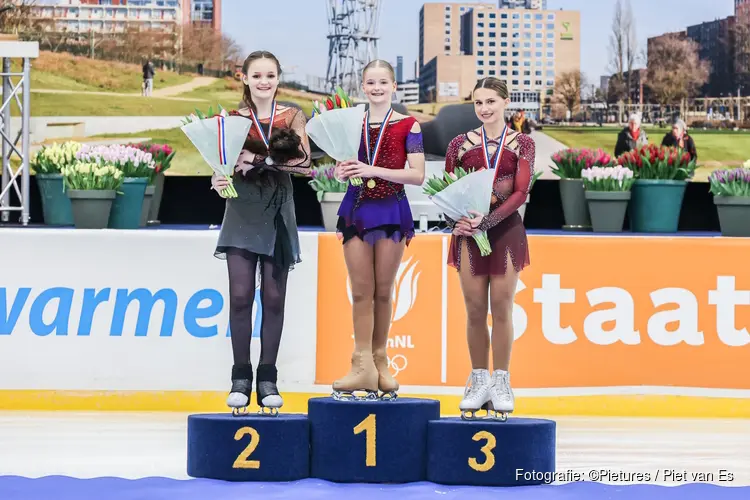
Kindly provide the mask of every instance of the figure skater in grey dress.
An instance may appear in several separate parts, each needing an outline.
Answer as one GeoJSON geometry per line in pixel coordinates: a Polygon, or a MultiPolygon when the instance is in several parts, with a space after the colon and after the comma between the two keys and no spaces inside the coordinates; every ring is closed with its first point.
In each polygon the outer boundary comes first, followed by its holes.
{"type": "MultiPolygon", "coordinates": [[[[250,352],[256,271],[259,267],[262,314],[260,357],[256,377],[256,397],[261,413],[276,415],[283,402],[276,385],[277,373],[276,363],[283,327],[288,272],[301,260],[290,173],[310,175],[310,147],[305,131],[306,119],[302,110],[277,104],[276,95],[281,69],[277,58],[269,52],[259,51],[249,55],[243,66],[243,107],[229,114],[244,116],[254,122],[237,164],[233,178],[238,197],[227,199],[224,217],[215,253],[216,257],[227,261],[229,279],[231,340],[233,353],[232,384],[227,403],[235,415],[246,413],[252,392],[253,374],[250,352]]],[[[213,175],[212,186],[219,193],[228,185],[227,180],[213,175]]]]}

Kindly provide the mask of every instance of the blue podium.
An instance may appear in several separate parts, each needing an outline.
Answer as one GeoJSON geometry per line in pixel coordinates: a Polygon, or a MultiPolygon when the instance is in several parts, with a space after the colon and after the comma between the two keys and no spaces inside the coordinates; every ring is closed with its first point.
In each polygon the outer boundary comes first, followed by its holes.
{"type": "Polygon", "coordinates": [[[397,483],[422,481],[426,479],[427,461],[427,433],[428,421],[440,419],[440,402],[435,400],[412,398],[400,398],[390,401],[338,401],[328,397],[310,399],[308,405],[311,439],[311,477],[338,482],[397,483]]]}
{"type": "Polygon", "coordinates": [[[489,420],[466,421],[459,418],[445,418],[428,422],[428,480],[436,483],[450,485],[494,486],[525,486],[542,484],[550,481],[544,477],[555,471],[556,445],[556,423],[552,420],[520,418],[510,418],[504,422],[489,420]]]}
{"type": "Polygon", "coordinates": [[[190,477],[235,481],[292,481],[309,477],[309,423],[306,415],[290,414],[280,414],[276,417],[256,415],[237,417],[227,414],[201,414],[188,416],[188,434],[187,472],[190,477]]]}

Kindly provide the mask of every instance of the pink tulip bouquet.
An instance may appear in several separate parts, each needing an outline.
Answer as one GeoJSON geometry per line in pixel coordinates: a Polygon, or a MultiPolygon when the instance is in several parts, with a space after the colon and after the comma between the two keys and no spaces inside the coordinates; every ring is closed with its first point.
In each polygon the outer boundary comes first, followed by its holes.
{"type": "Polygon", "coordinates": [[[596,150],[590,149],[571,149],[573,148],[556,152],[551,158],[556,167],[551,168],[554,174],[563,179],[580,179],[584,170],[589,169],[595,166],[606,167],[613,165],[613,157],[600,148],[596,150]]]}

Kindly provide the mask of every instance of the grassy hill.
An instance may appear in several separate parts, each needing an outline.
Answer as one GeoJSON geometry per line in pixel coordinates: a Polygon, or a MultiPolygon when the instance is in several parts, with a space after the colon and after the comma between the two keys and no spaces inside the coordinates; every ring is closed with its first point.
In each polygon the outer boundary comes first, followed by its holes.
{"type": "MultiPolygon", "coordinates": [[[[139,93],[141,89],[142,77],[141,65],[99,60],[62,53],[54,53],[41,50],[39,58],[32,61],[31,81],[32,89],[44,89],[90,91],[101,91],[139,93]]],[[[168,71],[162,71],[157,68],[154,85],[161,87],[177,85],[188,82],[196,75],[180,74],[168,71]]],[[[14,59],[13,71],[21,71],[20,62],[14,59]]]]}
{"type": "MultiPolygon", "coordinates": [[[[31,116],[172,116],[189,114],[197,107],[202,109],[219,104],[229,109],[236,108],[241,98],[241,84],[232,78],[218,79],[214,84],[168,98],[156,97],[145,99],[140,96],[142,80],[141,65],[90,59],[65,53],[55,53],[42,51],[39,58],[32,62],[31,81],[31,116]]],[[[196,74],[180,74],[157,69],[154,85],[154,91],[187,83],[196,78],[196,74]]],[[[296,102],[309,115],[312,109],[312,100],[316,95],[292,91],[288,94],[281,90],[280,99],[296,102]]],[[[18,107],[12,102],[11,109],[12,115],[19,116],[18,107]]],[[[13,71],[20,71],[20,63],[14,59],[13,71]]]]}

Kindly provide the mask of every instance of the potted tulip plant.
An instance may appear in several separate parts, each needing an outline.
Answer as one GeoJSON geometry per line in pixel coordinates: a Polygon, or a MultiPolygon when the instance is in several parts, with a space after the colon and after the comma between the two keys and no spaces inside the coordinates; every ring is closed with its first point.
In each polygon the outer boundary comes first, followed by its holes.
{"type": "Polygon", "coordinates": [[[743,168],[716,170],[709,177],[710,191],[714,196],[714,202],[717,208],[722,236],[745,237],[750,237],[750,159],[743,168]]]}
{"type": "Polygon", "coordinates": [[[30,157],[30,167],[34,172],[36,181],[40,192],[44,219],[45,224],[51,226],[68,226],[73,225],[73,217],[70,200],[65,193],[62,169],[76,163],[76,153],[81,149],[81,143],[69,141],[62,144],[54,143],[50,146],[43,146],[30,157]]]}
{"type": "Polygon", "coordinates": [[[338,218],[338,209],[345,195],[349,183],[339,181],[335,176],[335,165],[332,163],[325,163],[311,169],[312,177],[308,184],[316,191],[318,200],[320,203],[323,222],[326,231],[335,231],[338,218]]]}
{"type": "Polygon", "coordinates": [[[586,149],[567,149],[556,153],[552,156],[552,160],[555,165],[551,171],[560,178],[559,186],[565,222],[563,229],[582,230],[591,230],[591,219],[585,195],[582,177],[583,170],[588,169],[596,165],[605,167],[612,163],[612,157],[601,149],[596,150],[586,149]]]}
{"type": "Polygon", "coordinates": [[[155,165],[151,178],[145,192],[143,207],[141,217],[140,226],[143,227],[152,221],[157,222],[163,191],[165,177],[165,173],[170,167],[176,152],[173,148],[166,144],[139,143],[129,145],[151,154],[155,165]]]}
{"type": "Polygon", "coordinates": [[[74,224],[76,228],[98,229],[107,228],[112,206],[118,191],[121,187],[124,179],[122,172],[113,165],[106,163],[88,163],[79,161],[62,169],[61,174],[64,180],[65,191],[71,203],[74,224]]]}
{"type": "Polygon", "coordinates": [[[582,172],[585,194],[592,220],[593,232],[622,232],[626,212],[631,195],[631,190],[634,180],[633,171],[618,165],[613,167],[593,167],[582,172]]]}
{"type": "Polygon", "coordinates": [[[690,155],[679,148],[659,146],[650,144],[630,152],[625,153],[618,158],[618,164],[633,170],[635,178],[629,208],[631,228],[633,232],[677,233],[682,203],[688,180],[693,176],[696,166],[695,160],[691,160],[690,155]]]}
{"type": "Polygon", "coordinates": [[[123,183],[112,206],[109,222],[109,227],[115,229],[139,229],[146,188],[155,170],[155,165],[151,154],[130,146],[120,145],[89,146],[85,145],[77,155],[82,161],[113,165],[123,173],[123,183]]]}

